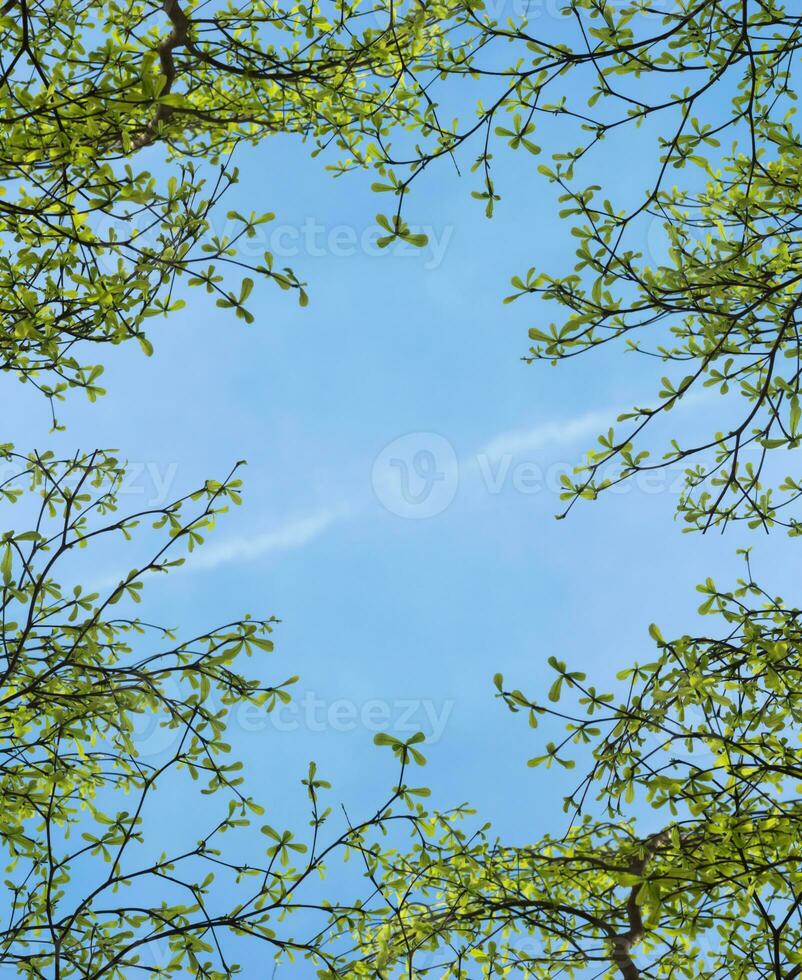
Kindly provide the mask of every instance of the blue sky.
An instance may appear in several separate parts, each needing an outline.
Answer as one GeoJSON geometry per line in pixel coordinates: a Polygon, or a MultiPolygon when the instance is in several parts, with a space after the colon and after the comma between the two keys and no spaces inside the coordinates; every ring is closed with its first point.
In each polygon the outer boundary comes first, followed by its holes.
{"type": "MultiPolygon", "coordinates": [[[[756,569],[771,589],[787,592],[800,571],[799,549],[778,534],[768,541],[737,529],[723,537],[684,535],[673,518],[677,486],[632,486],[555,522],[554,473],[574,463],[618,412],[653,392],[653,365],[633,362],[611,349],[558,367],[524,365],[528,329],[544,312],[528,301],[502,306],[510,277],[536,263],[557,270],[571,261],[574,241],[557,222],[553,192],[528,157],[500,157],[498,182],[503,198],[492,222],[469,196],[474,184],[443,166],[416,190],[406,217],[425,227],[437,245],[407,255],[362,246],[385,202],[369,191],[369,175],[333,181],[299,143],[276,139],[239,157],[242,179],[223,207],[276,211],[265,233],[309,285],[311,306],[301,310],[288,295],[258,282],[251,301],[257,322],[248,328],[192,291],[187,309],[149,331],[157,352],[150,360],[129,346],[112,352],[106,363],[107,396],[94,406],[75,396],[61,413],[67,433],[49,437],[46,408],[32,393],[5,379],[2,394],[14,414],[3,433],[19,446],[116,446],[132,464],[131,507],[179,495],[206,477],[222,476],[236,459],[247,458],[245,504],[223,522],[195,561],[149,590],[148,615],[190,632],[247,612],[280,617],[270,679],[299,674],[297,709],[256,730],[235,719],[230,740],[248,762],[250,783],[275,823],[296,821],[304,802],[298,783],[312,757],[352,813],[366,812],[382,799],[395,774],[390,758],[371,744],[377,727],[405,735],[418,728],[433,736],[425,778],[439,807],[470,800],[511,841],[525,841],[560,826],[564,777],[524,767],[542,742],[492,696],[494,671],[536,697],[549,677],[545,659],[553,653],[604,682],[625,665],[651,655],[646,626],[656,620],[666,633],[695,629],[696,583],[709,574],[725,583],[736,576],[735,548],[753,544],[756,569]],[[421,506],[437,512],[420,519],[400,488],[405,466],[413,497],[432,462],[441,479],[421,506]]],[[[621,149],[620,165],[605,172],[614,192],[630,186],[632,158],[621,149]]],[[[160,802],[176,818],[186,813],[187,800],[180,794],[160,802]]],[[[114,575],[132,565],[122,554],[97,574],[114,575]]],[[[164,833],[177,832],[180,821],[166,820],[164,833]]],[[[307,976],[302,965],[285,975],[307,976]]]]}

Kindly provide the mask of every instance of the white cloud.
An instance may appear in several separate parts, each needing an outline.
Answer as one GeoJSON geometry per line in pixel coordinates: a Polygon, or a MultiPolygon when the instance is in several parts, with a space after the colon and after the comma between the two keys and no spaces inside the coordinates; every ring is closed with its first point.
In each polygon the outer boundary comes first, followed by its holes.
{"type": "MultiPolygon", "coordinates": [[[[311,514],[289,520],[264,533],[247,536],[236,536],[217,542],[214,537],[192,553],[177,550],[174,554],[168,552],[167,559],[184,558],[184,565],[171,569],[171,576],[213,569],[228,563],[253,560],[275,553],[297,550],[312,542],[333,525],[348,518],[351,512],[346,507],[337,508],[322,509],[311,514]]],[[[104,592],[118,586],[125,575],[113,574],[92,582],[86,586],[86,591],[104,592]]],[[[152,578],[146,577],[145,582],[152,582],[152,578]]]]}
{"type": "Polygon", "coordinates": [[[506,456],[517,456],[537,450],[547,445],[564,445],[596,435],[610,427],[622,410],[611,410],[604,411],[592,411],[579,416],[561,421],[551,421],[526,429],[518,429],[499,434],[474,454],[478,457],[497,459],[506,456]]]}
{"type": "Polygon", "coordinates": [[[293,551],[303,547],[321,535],[329,528],[348,516],[347,511],[342,509],[323,509],[307,516],[296,518],[260,534],[230,538],[217,543],[206,544],[201,550],[187,557],[185,569],[189,571],[209,570],[231,562],[253,560],[277,552],[293,551]]]}

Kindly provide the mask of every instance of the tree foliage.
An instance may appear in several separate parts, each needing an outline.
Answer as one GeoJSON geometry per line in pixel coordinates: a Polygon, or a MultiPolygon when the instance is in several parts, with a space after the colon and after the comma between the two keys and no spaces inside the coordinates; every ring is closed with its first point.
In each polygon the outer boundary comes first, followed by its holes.
{"type": "Polygon", "coordinates": [[[312,765],[304,782],[311,822],[305,833],[261,824],[261,848],[242,831],[266,810],[247,790],[241,764],[225,740],[228,717],[233,708],[267,712],[288,699],[295,677],[267,686],[264,665],[244,674],[239,664],[249,657],[260,663],[271,653],[274,621],[245,618],[187,638],[136,614],[148,579],[178,568],[231,503],[239,503],[240,481],[235,472],[163,507],[122,515],[119,509],[123,471],[114,455],[100,452],[60,460],[49,453],[23,456],[4,446],[2,500],[22,506],[36,499],[27,530],[4,534],[0,554],[2,638],[0,661],[0,791],[4,815],[0,830],[5,869],[4,917],[0,933],[0,962],[28,978],[179,976],[225,978],[237,972],[235,936],[263,942],[271,955],[307,955],[335,976],[341,954],[326,942],[342,921],[356,922],[375,907],[374,887],[357,875],[358,903],[336,904],[317,884],[328,868],[352,853],[369,865],[378,842],[411,832],[421,837],[426,816],[418,800],[425,792],[405,784],[407,766],[424,762],[414,736],[407,745],[389,736],[378,739],[394,751],[400,768],[397,785],[374,814],[360,821],[336,819],[321,798],[329,786],[312,765]],[[149,525],[161,536],[147,559],[109,584],[69,586],[83,552],[140,538],[149,525]],[[195,841],[162,830],[165,794],[201,794],[191,809],[209,823],[195,841]],[[138,731],[143,721],[155,723],[170,733],[162,752],[144,753],[138,731]],[[301,913],[300,937],[281,923],[292,912],[301,913]]]}
{"type": "MultiPolygon", "coordinates": [[[[436,112],[409,64],[438,63],[448,48],[440,25],[449,23],[445,4],[355,8],[346,3],[314,4],[155,2],[117,3],[7,0],[0,18],[0,183],[5,197],[0,203],[0,302],[3,314],[2,367],[37,385],[52,400],[74,385],[96,397],[101,366],[83,364],[79,350],[85,343],[114,344],[135,337],[149,354],[146,320],[177,309],[184,299],[176,295],[179,280],[200,287],[246,322],[254,320],[246,305],[256,274],[307,297],[292,270],[275,268],[272,253],[252,264],[237,256],[237,244],[273,215],[228,213],[225,224],[218,201],[238,176],[230,156],[240,142],[256,144],[275,133],[296,134],[322,148],[334,143],[349,159],[340,170],[381,158],[378,141],[395,124],[421,125],[436,112]],[[227,285],[226,270],[245,276],[238,286],[227,285]]],[[[393,222],[389,233],[413,237],[402,223],[393,222]]]]}
{"type": "MultiPolygon", "coordinates": [[[[115,3],[8,0],[0,11],[0,285],[2,366],[56,401],[72,386],[100,395],[101,364],[85,363],[83,349],[135,339],[150,354],[146,322],[183,304],[183,284],[200,287],[246,324],[255,275],[306,298],[305,283],[269,255],[249,264],[236,251],[272,215],[228,213],[223,231],[220,198],[237,179],[236,147],[285,132],[309,141],[336,175],[367,166],[378,171],[374,190],[394,204],[378,220],[388,235],[421,244],[404,217],[410,189],[434,163],[451,166],[472,151],[473,195],[490,216],[501,195],[492,171],[497,148],[540,155],[538,126],[569,140],[539,168],[578,244],[573,270],[534,269],[513,278],[514,295],[557,305],[558,322],[532,327],[529,360],[561,361],[617,342],[666,372],[655,399],[625,412],[565,484],[566,509],[644,471],[682,465],[686,483],[678,508],[690,530],[731,524],[800,533],[801,475],[785,471],[779,451],[800,445],[799,233],[801,141],[794,118],[802,16],[774,0],[681,0],[660,11],[645,0],[564,0],[557,18],[509,16],[481,0],[393,3],[151,2],[115,3]],[[643,193],[629,186],[623,199],[597,181],[612,151],[652,145],[653,178],[643,193]],[[646,440],[661,419],[680,426],[678,406],[706,406],[690,415],[712,429],[704,438],[674,432],[660,457],[646,440]],[[462,122],[451,107],[479,83],[481,102],[462,122]]],[[[121,465],[100,451],[67,459],[2,447],[2,500],[26,514],[27,528],[0,541],[3,625],[0,664],[0,772],[8,911],[0,936],[0,961],[27,977],[230,976],[240,940],[257,939],[278,957],[305,957],[320,977],[561,976],[748,978],[792,979],[802,975],[800,863],[800,612],[760,589],[749,570],[731,591],[705,582],[701,612],[724,624],[716,634],[665,639],[654,626],[655,656],[623,673],[620,691],[602,692],[554,656],[555,681],[544,697],[531,697],[495,678],[501,701],[549,733],[532,766],[574,768],[573,748],[592,765],[568,800],[566,834],[515,847],[462,822],[468,811],[427,812],[425,788],[406,785],[408,766],[423,763],[419,739],[376,738],[397,756],[400,778],[374,815],[336,828],[314,765],[304,782],[312,819],[304,835],[264,824],[261,856],[237,832],[262,812],[225,740],[226,716],[238,704],[264,712],[289,696],[288,685],[239,672],[241,658],[269,654],[274,620],[241,619],[187,640],[134,614],[145,579],[172,570],[240,495],[238,472],[163,507],[120,516],[121,465]],[[157,855],[147,834],[159,787],[184,778],[201,788],[211,827],[198,841],[157,855]],[[108,586],[82,586],[79,556],[108,540],[139,539],[145,525],[163,541],[152,556],[108,586]],[[138,720],[154,715],[175,738],[158,762],[141,757],[134,734],[138,720]],[[351,853],[358,880],[330,891],[318,878],[351,853]],[[154,966],[144,955],[151,942],[166,944],[170,955],[154,966]],[[549,738],[559,720],[568,734],[549,738]]]]}
{"type": "Polygon", "coordinates": [[[566,833],[514,848],[493,837],[487,827],[469,838],[451,825],[437,842],[424,842],[406,857],[403,873],[390,861],[386,941],[371,961],[377,976],[467,977],[486,976],[616,976],[631,980],[648,977],[765,978],[789,980],[802,974],[802,884],[800,859],[802,698],[802,613],[761,590],[749,572],[730,592],[709,581],[700,586],[703,613],[720,621],[719,630],[665,641],[657,627],[650,628],[657,650],[652,659],[620,673],[618,692],[600,691],[580,672],[551,657],[555,680],[547,695],[533,699],[496,678],[499,695],[513,713],[525,713],[532,727],[564,722],[567,734],[548,743],[529,765],[573,767],[572,749],[593,764],[564,803],[570,819],[566,833]]]}
{"type": "Polygon", "coordinates": [[[476,145],[474,195],[491,213],[500,194],[491,173],[496,146],[541,153],[533,137],[540,121],[581,141],[560,150],[540,170],[557,187],[578,244],[576,266],[569,274],[533,269],[513,280],[515,296],[533,294],[560,306],[563,321],[532,328],[532,359],[562,360],[613,342],[678,368],[661,383],[656,401],[622,414],[620,428],[604,435],[583,469],[565,482],[567,506],[641,472],[673,464],[686,466],[686,490],[679,507],[690,530],[742,519],[765,528],[778,521],[796,534],[794,504],[802,491],[799,474],[773,472],[770,450],[798,447],[800,418],[796,315],[799,135],[794,123],[801,18],[773,0],[682,0],[662,10],[644,1],[567,0],[554,18],[498,17],[496,7],[472,0],[352,4],[185,3],[77,4],[7,0],[2,21],[0,175],[3,252],[0,279],[4,318],[3,365],[58,398],[70,384],[97,396],[100,365],[84,365],[78,352],[83,343],[115,344],[135,336],[149,353],[146,320],[181,306],[178,281],[201,287],[247,323],[254,276],[266,277],[306,298],[303,283],[268,254],[253,264],[237,256],[237,244],[271,215],[229,213],[224,226],[218,200],[238,175],[230,156],[242,142],[257,144],[273,133],[297,134],[329,154],[334,174],[366,166],[379,169],[376,191],[397,198],[392,215],[379,218],[388,235],[419,243],[402,214],[411,185],[434,163],[457,161],[467,146],[476,145]],[[608,143],[623,152],[650,144],[655,135],[654,179],[643,195],[620,202],[586,176],[608,143]],[[726,396],[712,432],[698,442],[673,437],[659,459],[644,438],[653,421],[707,388],[726,396]],[[481,101],[464,123],[452,114],[469,82],[481,82],[481,101]],[[643,241],[657,222],[657,254],[644,255],[643,241]],[[245,276],[229,285],[226,270],[245,276]]]}
{"type": "Polygon", "coordinates": [[[779,524],[799,534],[795,505],[802,491],[799,474],[771,466],[770,451],[800,447],[799,292],[798,252],[800,187],[797,177],[800,137],[795,118],[802,19],[780,2],[726,2],[677,3],[663,17],[648,16],[649,4],[573,3],[564,9],[581,23],[585,12],[596,26],[583,32],[586,50],[563,55],[567,68],[591,61],[596,82],[584,92],[593,117],[582,114],[588,137],[580,148],[555,155],[553,164],[540,168],[561,191],[562,213],[579,241],[575,269],[556,275],[534,269],[512,281],[517,295],[534,294],[561,307],[562,321],[532,330],[531,359],[563,360],[614,342],[673,367],[678,373],[663,377],[656,400],[621,415],[566,486],[568,508],[636,474],[670,465],[685,467],[685,488],[679,508],[689,531],[745,519],[752,528],[779,524]],[[653,182],[635,202],[615,203],[606,187],[579,181],[600,142],[640,126],[656,132],[658,148],[653,182]],[[711,427],[701,439],[671,434],[665,454],[656,460],[645,436],[656,420],[682,403],[712,391],[720,396],[711,427]],[[646,236],[651,238],[651,255],[643,253],[646,236]]]}

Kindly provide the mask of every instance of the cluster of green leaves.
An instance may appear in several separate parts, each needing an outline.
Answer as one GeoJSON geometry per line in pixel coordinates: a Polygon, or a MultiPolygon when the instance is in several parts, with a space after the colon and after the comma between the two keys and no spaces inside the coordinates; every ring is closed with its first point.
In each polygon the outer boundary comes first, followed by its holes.
{"type": "Polygon", "coordinates": [[[179,567],[227,507],[241,498],[237,472],[165,506],[129,514],[118,512],[124,471],[112,454],[97,452],[59,460],[50,453],[21,455],[5,445],[0,456],[6,476],[0,489],[4,505],[28,506],[29,528],[4,534],[0,548],[2,647],[0,651],[0,843],[4,856],[4,913],[0,936],[0,963],[29,978],[76,977],[192,976],[220,980],[239,971],[226,950],[225,933],[263,941],[272,953],[307,954],[331,976],[347,976],[348,949],[327,951],[326,938],[373,909],[372,886],[344,909],[320,896],[316,883],[335,859],[357,853],[370,865],[379,843],[399,827],[420,835],[427,819],[419,800],[426,793],[404,783],[409,763],[424,764],[416,735],[406,744],[386,735],[376,738],[399,759],[399,781],[386,801],[370,818],[322,835],[332,812],[319,799],[329,785],[311,765],[304,783],[311,810],[310,829],[302,835],[264,824],[261,855],[251,836],[236,836],[266,810],[246,791],[241,762],[233,758],[225,736],[230,711],[246,706],[263,713],[288,700],[295,677],[267,686],[262,665],[250,677],[238,668],[243,658],[262,659],[272,651],[273,620],[242,619],[186,639],[133,613],[144,599],[145,580],[179,567]],[[149,526],[159,536],[150,557],[109,585],[61,585],[58,573],[73,579],[83,551],[136,538],[149,526]],[[192,808],[211,824],[194,842],[179,838],[173,849],[154,850],[152,834],[162,818],[165,792],[194,792],[209,798],[208,806],[192,808]],[[159,752],[143,752],[142,723],[159,725],[167,735],[159,752]],[[312,938],[296,939],[279,925],[291,912],[300,911],[312,938]],[[219,876],[227,878],[221,893],[214,883],[219,876]]]}
{"type": "MultiPolygon", "coordinates": [[[[379,142],[397,123],[420,128],[435,110],[414,73],[440,65],[448,50],[449,5],[353,5],[349,3],[207,3],[147,0],[119,3],[10,0],[0,10],[0,243],[0,306],[4,320],[0,366],[37,385],[53,401],[72,386],[97,396],[100,365],[84,366],[79,350],[84,343],[115,344],[135,337],[148,354],[147,320],[183,306],[178,280],[203,288],[249,324],[254,316],[245,305],[253,280],[231,289],[225,285],[226,270],[269,278],[307,302],[304,285],[290,269],[278,269],[269,250],[261,262],[247,261],[236,250],[242,238],[256,236],[268,215],[229,213],[224,228],[218,200],[238,176],[229,159],[239,142],[260,143],[268,134],[288,133],[315,140],[318,152],[333,142],[347,159],[335,171],[368,165],[383,156],[379,142]]],[[[410,237],[405,225],[395,220],[389,237],[410,237]]]]}
{"type": "Polygon", "coordinates": [[[766,488],[761,478],[769,451],[798,446],[800,417],[796,316],[799,135],[793,125],[793,70],[800,46],[800,19],[778,2],[684,0],[661,12],[645,1],[566,0],[557,19],[496,18],[481,0],[304,4],[171,2],[40,4],[9,0],[0,19],[3,132],[0,138],[0,227],[6,250],[0,263],[0,295],[4,316],[3,365],[57,398],[72,384],[97,395],[100,366],[83,367],[75,347],[83,341],[114,343],[136,336],[147,352],[146,319],[178,308],[177,279],[202,287],[248,323],[251,276],[234,289],[225,286],[225,268],[268,277],[307,300],[303,284],[290,269],[275,270],[272,254],[251,265],[236,254],[240,238],[255,235],[267,215],[229,215],[230,229],[217,228],[218,198],[238,176],[228,161],[239,143],[259,143],[272,133],[294,133],[338,154],[334,174],[371,165],[381,176],[374,189],[396,196],[395,214],[379,216],[386,245],[397,237],[421,245],[401,215],[410,185],[436,160],[451,160],[471,139],[479,143],[477,197],[491,214],[499,195],[491,174],[495,143],[537,154],[536,119],[562,117],[576,125],[583,141],[540,169],[562,192],[564,212],[580,242],[574,271],[557,276],[535,269],[513,280],[515,295],[534,294],[559,304],[567,315],[562,323],[532,329],[532,358],[559,360],[620,339],[631,349],[684,367],[681,376],[665,378],[656,404],[627,411],[565,488],[569,506],[643,470],[687,463],[687,490],[679,506],[690,529],[745,518],[752,526],[781,522],[797,533],[792,507],[802,488],[793,472],[766,488]],[[622,208],[578,176],[602,145],[646,122],[661,125],[656,178],[641,200],[622,208]],[[683,445],[677,438],[657,461],[639,438],[650,423],[705,386],[745,405],[738,421],[725,423],[699,444],[683,445]],[[442,122],[454,79],[487,83],[473,120],[442,122]],[[663,228],[662,256],[643,257],[644,224],[657,221],[663,228]],[[137,152],[151,146],[152,170],[135,166],[137,152]],[[504,49],[515,52],[505,68],[504,49]]]}
{"type": "Polygon", "coordinates": [[[573,854],[586,862],[586,875],[613,870],[613,876],[590,889],[599,899],[612,887],[630,889],[626,901],[613,902],[606,917],[592,900],[582,907],[606,920],[622,976],[772,977],[783,980],[801,975],[802,879],[800,875],[799,828],[802,817],[802,703],[799,680],[802,663],[802,613],[762,590],[753,580],[747,554],[747,573],[731,591],[722,591],[709,579],[698,588],[703,597],[699,612],[723,621],[721,634],[681,637],[668,642],[655,625],[649,630],[658,648],[655,659],[620,672],[624,694],[602,693],[586,682],[585,675],[553,662],[559,680],[546,702],[531,701],[518,691],[507,691],[499,678],[500,694],[512,711],[525,710],[533,727],[550,717],[564,720],[568,734],[532,764],[560,758],[574,746],[592,746],[593,766],[564,804],[577,826],[597,837],[597,849],[573,854]],[[628,826],[634,809],[653,810],[658,829],[621,849],[616,842],[623,826],[628,826]],[[643,965],[637,973],[624,969],[623,936],[630,947],[641,940],[643,965]],[[567,689],[576,697],[578,711],[554,707],[567,689]],[[605,824],[585,815],[594,800],[600,803],[605,824]],[[636,874],[626,870],[626,860],[642,861],[636,874]]]}
{"type": "Polygon", "coordinates": [[[559,188],[565,217],[579,241],[575,269],[555,275],[535,268],[513,279],[514,298],[530,294],[559,305],[564,315],[559,322],[531,329],[531,359],[563,360],[620,340],[628,350],[677,366],[678,375],[663,378],[656,401],[624,412],[566,484],[567,509],[640,472],[681,465],[685,470],[685,488],[679,508],[689,531],[745,519],[752,528],[780,524],[796,535],[802,527],[793,507],[802,492],[801,473],[777,473],[767,465],[771,450],[798,448],[802,437],[798,332],[800,184],[797,175],[802,142],[794,122],[796,95],[794,82],[802,41],[802,19],[777,2],[680,2],[662,17],[647,17],[649,4],[589,2],[566,4],[565,12],[596,23],[586,34],[586,50],[563,55],[568,71],[590,61],[595,75],[582,125],[590,136],[577,150],[558,154],[540,171],[559,188]],[[616,204],[599,184],[588,185],[578,178],[598,144],[647,123],[659,127],[655,178],[642,197],[627,205],[616,204]],[[721,395],[712,431],[687,441],[673,434],[663,455],[655,459],[644,435],[657,418],[706,392],[721,395]]]}
{"type": "Polygon", "coordinates": [[[666,641],[655,626],[650,630],[657,647],[654,659],[621,672],[619,692],[598,691],[581,673],[552,657],[556,679],[542,702],[505,687],[503,676],[495,677],[499,695],[513,713],[525,712],[532,727],[564,723],[568,733],[529,765],[572,764],[571,747],[593,765],[563,804],[572,818],[566,833],[521,846],[509,846],[490,835],[488,824],[469,835],[452,819],[434,817],[415,848],[402,856],[384,853],[378,868],[386,905],[354,926],[365,957],[348,975],[383,977],[551,977],[559,976],[682,977],[792,980],[802,974],[802,795],[802,685],[802,613],[761,590],[749,573],[730,591],[722,591],[709,581],[699,587],[705,599],[700,610],[723,624],[717,633],[666,641]],[[577,708],[562,706],[567,696],[575,697],[577,708]]]}

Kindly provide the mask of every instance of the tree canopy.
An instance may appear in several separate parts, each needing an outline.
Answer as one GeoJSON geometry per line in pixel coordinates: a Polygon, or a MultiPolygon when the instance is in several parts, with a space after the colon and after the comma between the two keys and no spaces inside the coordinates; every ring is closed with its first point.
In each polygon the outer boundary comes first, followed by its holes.
{"type": "Polygon", "coordinates": [[[690,529],[744,519],[756,527],[779,522],[796,534],[793,505],[801,492],[795,473],[764,476],[771,449],[796,448],[800,418],[795,306],[799,135],[794,125],[794,69],[800,45],[800,19],[778,2],[678,2],[665,11],[643,1],[568,0],[558,17],[495,16],[495,7],[473,0],[311,4],[230,3],[38,4],[9,0],[3,9],[0,165],[4,334],[4,366],[59,398],[70,384],[97,396],[100,365],[83,365],[79,352],[84,343],[115,344],[134,336],[150,352],[145,322],[184,303],[174,295],[178,278],[202,288],[248,323],[253,274],[267,277],[306,300],[305,285],[267,253],[257,264],[237,258],[237,243],[269,215],[231,213],[225,234],[215,220],[221,195],[238,176],[231,158],[238,144],[285,132],[310,140],[335,174],[366,166],[379,169],[375,189],[398,199],[390,214],[378,216],[388,235],[419,243],[402,216],[411,185],[436,161],[458,164],[465,148],[475,145],[476,196],[491,213],[500,193],[491,174],[496,144],[536,154],[535,127],[563,120],[577,139],[539,168],[562,194],[563,215],[579,240],[576,268],[555,274],[535,268],[513,279],[514,296],[533,294],[558,304],[565,318],[533,329],[531,358],[563,359],[618,340],[634,351],[679,366],[684,374],[664,378],[655,401],[621,415],[622,428],[603,436],[583,472],[567,482],[566,501],[592,496],[635,473],[673,463],[687,465],[687,486],[680,508],[690,529]],[[640,127],[645,147],[656,146],[654,181],[635,201],[616,203],[598,182],[586,182],[599,150],[640,127]],[[699,444],[674,438],[657,461],[641,443],[650,423],[699,391],[713,388],[723,395],[721,423],[699,444]],[[480,103],[464,124],[450,113],[465,84],[481,81],[480,103]],[[643,257],[644,226],[657,221],[663,229],[659,257],[643,257]]]}
{"type": "MultiPolygon", "coordinates": [[[[378,140],[396,124],[425,126],[436,110],[407,62],[420,63],[421,72],[447,54],[445,6],[356,10],[347,4],[197,3],[115,3],[8,0],[0,18],[0,110],[3,126],[0,136],[0,233],[5,246],[0,261],[0,294],[4,318],[3,367],[38,385],[51,400],[73,385],[96,397],[101,365],[83,365],[79,351],[85,343],[114,344],[135,337],[148,353],[153,349],[143,330],[147,319],[177,309],[184,301],[174,296],[178,278],[202,288],[248,323],[254,318],[245,305],[254,282],[245,272],[269,278],[307,302],[303,286],[289,269],[277,269],[270,254],[252,265],[237,257],[237,243],[271,215],[228,213],[231,228],[223,234],[217,205],[238,174],[230,156],[240,142],[258,143],[273,133],[299,134],[319,149],[333,143],[350,158],[341,170],[381,158],[378,140]],[[239,286],[227,285],[226,270],[240,275],[239,286]]],[[[398,222],[393,230],[410,235],[398,222]]]]}
{"type": "Polygon", "coordinates": [[[571,768],[591,755],[592,765],[565,801],[568,824],[564,834],[517,847],[503,843],[486,826],[470,837],[451,824],[436,842],[424,841],[399,864],[388,859],[386,926],[378,951],[368,946],[366,961],[375,976],[467,977],[482,976],[618,976],[630,980],[646,977],[755,978],[789,980],[802,974],[800,848],[801,766],[800,611],[763,592],[748,573],[728,592],[709,581],[700,586],[703,612],[719,620],[720,630],[666,641],[653,625],[654,657],[619,674],[620,690],[606,693],[554,656],[549,660],[556,677],[546,697],[533,699],[496,677],[499,697],[534,728],[556,721],[567,733],[547,742],[529,766],[571,768]]]}
{"type": "MultiPolygon", "coordinates": [[[[74,386],[97,398],[102,364],[85,362],[85,349],[135,339],[151,354],[145,321],[180,307],[179,282],[200,287],[247,325],[255,274],[307,300],[305,284],[269,254],[251,265],[236,250],[270,214],[226,215],[234,231],[218,231],[222,195],[237,179],[236,148],[283,132],[307,140],[335,175],[372,167],[386,236],[421,244],[404,217],[413,184],[435,163],[460,168],[467,153],[476,198],[490,217],[502,191],[494,179],[494,155],[502,145],[538,157],[537,126],[566,141],[538,170],[560,197],[564,224],[578,241],[573,269],[528,271],[513,278],[511,299],[533,297],[538,319],[555,303],[559,319],[532,327],[529,360],[558,362],[616,342],[632,353],[634,364],[669,365],[652,401],[625,411],[565,483],[565,510],[641,472],[680,464],[686,475],[679,511],[690,531],[732,524],[799,534],[802,478],[779,452],[800,446],[799,235],[802,144],[794,116],[802,17],[773,0],[681,0],[662,10],[644,0],[564,0],[555,19],[499,11],[480,0],[393,3],[115,3],[8,0],[0,10],[0,285],[2,366],[56,401],[74,386]],[[604,160],[636,143],[654,178],[622,201],[603,183],[604,160]],[[646,439],[666,416],[667,448],[659,455],[646,439]],[[480,101],[462,122],[452,108],[478,87],[480,101]],[[710,431],[701,440],[678,431],[689,414],[710,431]]],[[[555,683],[544,697],[529,696],[495,676],[500,701],[549,733],[532,766],[591,766],[566,802],[567,832],[519,846],[502,842],[463,807],[442,814],[424,809],[427,789],[406,784],[411,765],[423,764],[420,739],[376,738],[396,756],[400,773],[386,800],[366,819],[338,824],[321,798],[328,785],[312,766],[304,783],[312,818],[305,835],[264,824],[264,855],[245,857],[228,843],[263,807],[248,791],[225,738],[227,712],[238,703],[268,712],[293,685],[238,672],[241,658],[269,654],[274,619],[243,619],[187,639],[132,613],[147,580],[173,569],[240,495],[238,470],[166,506],[121,516],[117,492],[123,471],[115,455],[99,451],[68,458],[2,446],[0,456],[13,469],[0,494],[28,523],[1,539],[0,775],[9,913],[0,932],[0,960],[27,977],[231,976],[236,969],[225,938],[262,940],[278,956],[306,957],[320,977],[608,976],[791,979],[802,975],[800,863],[800,611],[757,586],[750,567],[730,590],[705,581],[701,611],[720,623],[718,632],[667,639],[653,626],[654,655],[623,673],[620,690],[605,693],[554,655],[555,683]],[[157,787],[169,773],[198,784],[215,814],[207,835],[174,853],[154,854],[145,830],[157,787]],[[164,539],[155,554],[110,585],[75,582],[74,559],[107,539],[136,538],[147,524],[164,539]],[[141,757],[130,733],[144,714],[178,734],[166,759],[155,766],[141,757]],[[340,854],[357,859],[356,893],[330,891],[318,881],[340,854]],[[213,876],[226,875],[242,898],[221,907],[213,876]],[[165,941],[171,956],[154,967],[142,954],[150,942],[165,941]]]]}
{"type": "Polygon", "coordinates": [[[336,820],[323,799],[329,785],[311,764],[303,785],[310,809],[310,826],[301,833],[259,821],[263,844],[258,853],[242,831],[266,810],[247,790],[241,766],[226,740],[227,720],[233,708],[267,712],[288,698],[295,676],[267,685],[262,661],[272,652],[274,619],[241,619],[186,638],[135,613],[146,598],[146,581],[179,567],[229,505],[239,503],[241,483],[235,471],[223,482],[212,481],[164,507],[127,514],[119,513],[119,492],[124,473],[113,454],[99,452],[61,459],[48,452],[22,456],[5,447],[1,461],[14,471],[1,488],[3,502],[24,507],[30,493],[40,500],[25,530],[4,535],[1,563],[0,611],[3,625],[0,670],[0,788],[4,815],[0,832],[5,861],[5,913],[0,935],[0,961],[25,978],[187,976],[224,979],[238,971],[225,937],[244,937],[267,944],[270,952],[309,956],[335,976],[341,956],[327,941],[343,927],[376,912],[376,887],[357,876],[358,903],[333,902],[316,884],[326,871],[351,853],[370,863],[378,842],[410,832],[421,837],[427,822],[418,800],[426,792],[405,783],[407,766],[424,763],[414,736],[409,746],[388,736],[379,740],[395,752],[400,769],[397,783],[375,812],[360,821],[336,820]],[[84,552],[136,539],[149,526],[161,536],[146,559],[113,582],[71,585],[84,552]],[[165,849],[158,825],[165,815],[164,793],[200,793],[200,814],[209,824],[196,838],[165,849]],[[135,732],[141,720],[151,719],[170,734],[164,752],[146,754],[135,732]],[[296,911],[303,917],[298,927],[282,928],[281,921],[296,911]],[[261,664],[245,674],[239,664],[249,657],[261,664]]]}

